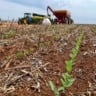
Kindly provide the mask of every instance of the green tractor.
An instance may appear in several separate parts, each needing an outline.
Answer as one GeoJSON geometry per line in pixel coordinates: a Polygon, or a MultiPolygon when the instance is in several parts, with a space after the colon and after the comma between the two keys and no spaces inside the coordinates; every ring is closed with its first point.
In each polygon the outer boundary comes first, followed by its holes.
{"type": "Polygon", "coordinates": [[[24,17],[20,18],[19,17],[18,24],[30,24],[32,22],[32,18],[31,13],[24,13],[24,17]]]}
{"type": "Polygon", "coordinates": [[[35,13],[31,14],[32,13],[24,13],[24,17],[23,18],[19,18],[18,23],[19,24],[41,24],[44,18],[46,17],[51,18],[49,17],[48,16],[35,13]]]}

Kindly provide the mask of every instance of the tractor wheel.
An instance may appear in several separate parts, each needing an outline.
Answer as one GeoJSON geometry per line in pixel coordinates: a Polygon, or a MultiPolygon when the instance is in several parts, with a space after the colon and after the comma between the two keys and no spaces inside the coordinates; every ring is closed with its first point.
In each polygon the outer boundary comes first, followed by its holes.
{"type": "Polygon", "coordinates": [[[23,21],[24,24],[27,24],[27,20],[25,18],[23,21]]]}
{"type": "Polygon", "coordinates": [[[66,24],[73,24],[74,23],[73,19],[69,18],[68,18],[64,21],[66,21],[66,24]]]}
{"type": "Polygon", "coordinates": [[[18,24],[22,24],[21,20],[18,20],[18,24]]]}
{"type": "Polygon", "coordinates": [[[65,20],[65,24],[69,24],[69,20],[66,16],[65,20]]]}
{"type": "Polygon", "coordinates": [[[74,22],[73,18],[72,20],[71,18],[71,24],[75,23],[74,22]]]}
{"type": "Polygon", "coordinates": [[[72,22],[71,18],[69,18],[68,23],[68,24],[72,24],[72,22]]]}

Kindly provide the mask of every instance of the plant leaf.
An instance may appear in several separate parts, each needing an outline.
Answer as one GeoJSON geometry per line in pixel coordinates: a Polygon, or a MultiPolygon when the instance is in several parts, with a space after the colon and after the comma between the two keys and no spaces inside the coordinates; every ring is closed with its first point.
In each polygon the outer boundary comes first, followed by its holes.
{"type": "Polygon", "coordinates": [[[72,70],[73,62],[74,61],[70,60],[65,62],[66,64],[66,68],[67,72],[71,72],[72,70]]]}
{"type": "Polygon", "coordinates": [[[63,86],[65,85],[65,82],[62,78],[60,79],[63,86]]]}
{"type": "Polygon", "coordinates": [[[67,66],[69,65],[73,65],[73,61],[71,60],[69,60],[65,62],[67,66]]]}
{"type": "Polygon", "coordinates": [[[68,73],[62,73],[62,77],[66,82],[68,75],[68,73]]]}
{"type": "Polygon", "coordinates": [[[50,85],[52,91],[56,91],[54,90],[56,89],[54,83],[51,81],[49,81],[49,85],[50,85]]]}
{"type": "Polygon", "coordinates": [[[72,70],[72,65],[68,66],[66,66],[66,68],[67,72],[71,72],[72,70]]]}
{"type": "Polygon", "coordinates": [[[58,88],[58,91],[64,91],[64,87],[62,86],[58,88]]]}
{"type": "Polygon", "coordinates": [[[64,85],[65,89],[67,87],[70,87],[73,83],[75,80],[74,78],[71,78],[67,80],[64,85]]]}

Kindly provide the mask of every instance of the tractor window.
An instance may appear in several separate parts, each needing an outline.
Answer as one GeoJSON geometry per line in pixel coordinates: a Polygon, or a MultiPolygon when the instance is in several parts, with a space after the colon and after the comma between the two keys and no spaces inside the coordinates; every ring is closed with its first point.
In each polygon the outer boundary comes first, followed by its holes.
{"type": "Polygon", "coordinates": [[[24,17],[31,17],[31,13],[24,13],[24,17]]]}

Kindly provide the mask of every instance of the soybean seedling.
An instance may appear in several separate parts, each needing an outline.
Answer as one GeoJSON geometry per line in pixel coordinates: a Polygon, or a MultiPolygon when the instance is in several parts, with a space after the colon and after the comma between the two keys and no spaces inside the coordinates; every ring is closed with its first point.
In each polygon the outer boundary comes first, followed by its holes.
{"type": "Polygon", "coordinates": [[[62,73],[62,77],[60,79],[62,85],[58,87],[59,86],[57,86],[51,81],[49,81],[49,84],[51,89],[54,93],[55,96],[60,96],[60,92],[64,91],[66,88],[71,87],[75,80],[75,79],[71,74],[73,66],[75,63],[76,58],[79,51],[82,40],[84,33],[81,33],[79,37],[77,39],[76,45],[72,50],[71,54],[70,55],[70,59],[66,61],[65,60],[66,68],[66,72],[64,73],[62,73]]]}

